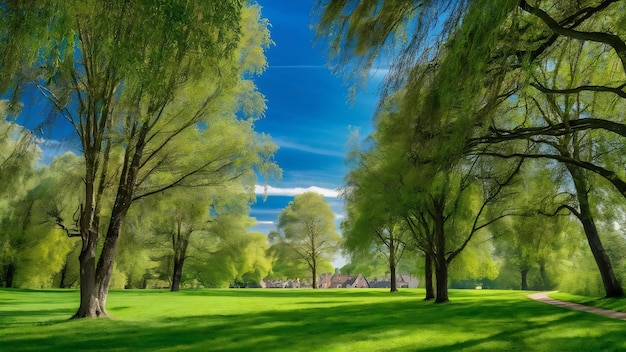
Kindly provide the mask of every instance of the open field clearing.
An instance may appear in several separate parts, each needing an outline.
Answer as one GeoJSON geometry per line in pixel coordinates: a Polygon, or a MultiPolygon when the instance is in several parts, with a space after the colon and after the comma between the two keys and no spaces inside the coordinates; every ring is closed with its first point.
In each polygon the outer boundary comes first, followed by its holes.
{"type": "Polygon", "coordinates": [[[20,351],[100,350],[105,351],[262,351],[486,351],[617,351],[626,349],[626,322],[580,312],[570,311],[527,299],[526,292],[451,290],[451,303],[440,305],[422,301],[423,290],[406,290],[393,294],[380,290],[192,290],[173,293],[166,291],[112,291],[107,304],[113,319],[67,320],[75,311],[79,296],[77,291],[51,290],[40,291],[18,290],[0,290],[0,338],[3,350],[20,351]]]}

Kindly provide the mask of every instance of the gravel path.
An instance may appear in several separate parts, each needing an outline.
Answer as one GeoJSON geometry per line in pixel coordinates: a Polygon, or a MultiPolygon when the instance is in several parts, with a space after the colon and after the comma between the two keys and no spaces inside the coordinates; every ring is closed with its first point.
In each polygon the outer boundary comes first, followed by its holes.
{"type": "Polygon", "coordinates": [[[575,303],[553,299],[548,297],[549,294],[554,292],[540,292],[527,295],[531,299],[565,308],[570,309],[582,311],[605,316],[610,318],[622,320],[626,320],[626,313],[583,305],[575,303]]]}

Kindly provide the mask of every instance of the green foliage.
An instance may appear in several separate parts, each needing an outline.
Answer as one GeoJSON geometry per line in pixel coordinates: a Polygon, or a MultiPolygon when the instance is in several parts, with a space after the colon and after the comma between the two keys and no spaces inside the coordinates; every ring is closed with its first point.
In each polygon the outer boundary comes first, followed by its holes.
{"type": "Polygon", "coordinates": [[[483,280],[493,280],[500,274],[500,266],[498,262],[494,260],[492,256],[493,248],[492,242],[488,240],[488,233],[484,233],[483,236],[479,236],[451,263],[450,270],[450,281],[473,280],[480,282],[483,280]]]}
{"type": "MultiPolygon", "coordinates": [[[[626,190],[623,155],[625,131],[622,111],[625,98],[623,80],[626,73],[626,46],[623,39],[624,4],[616,2],[518,1],[403,2],[385,1],[364,2],[327,0],[320,2],[324,7],[318,28],[318,36],[330,36],[331,62],[338,62],[349,77],[365,72],[381,59],[391,63],[376,116],[376,129],[368,146],[355,159],[353,171],[348,180],[349,193],[357,186],[367,185],[365,193],[382,189],[392,199],[384,203],[399,205],[378,208],[365,215],[393,214],[407,217],[409,226],[416,235],[416,245],[441,255],[438,262],[469,254],[469,241],[477,230],[515,210],[529,212],[528,204],[540,203],[534,214],[526,213],[528,220],[502,224],[497,249],[507,255],[502,268],[523,271],[540,267],[542,286],[549,286],[547,273],[560,277],[559,261],[564,257],[561,225],[550,225],[536,214],[538,210],[547,214],[568,210],[580,219],[604,281],[608,296],[624,294],[613,274],[602,241],[609,241],[618,252],[622,242],[614,236],[600,240],[594,222],[601,213],[615,214],[613,221],[624,217],[621,207],[626,190]],[[514,164],[503,160],[553,159],[542,164],[543,172],[525,172],[526,189],[500,192],[508,170],[515,170],[514,164]],[[537,227],[558,234],[550,239],[536,231],[537,227]],[[620,200],[609,190],[610,186],[619,190],[620,200]],[[437,242],[438,234],[446,233],[445,241],[437,242]],[[373,175],[369,183],[364,182],[366,173],[373,175]],[[446,225],[437,224],[435,213],[446,225]],[[444,24],[435,30],[436,20],[444,24]],[[543,194],[528,191],[541,188],[543,194]]],[[[464,258],[465,264],[457,267],[477,268],[476,261],[464,258]]],[[[357,211],[348,209],[352,216],[359,216],[357,211]]]]}
{"type": "MultiPolygon", "coordinates": [[[[270,240],[270,246],[268,250],[268,255],[272,260],[272,269],[268,276],[271,279],[302,279],[310,275],[310,269],[305,261],[302,261],[296,252],[292,250],[288,244],[283,242],[279,239],[270,240]]],[[[271,238],[273,232],[271,232],[269,237],[271,238]]],[[[273,233],[278,236],[277,232],[273,233]]]]}
{"type": "Polygon", "coordinates": [[[0,206],[3,210],[0,211],[0,216],[6,214],[4,210],[7,206],[9,202],[15,201],[25,196],[25,192],[32,186],[27,184],[25,179],[32,171],[35,162],[39,157],[40,151],[32,135],[22,127],[8,120],[11,114],[9,102],[5,100],[0,100],[0,206]]]}
{"type": "MultiPolygon", "coordinates": [[[[22,198],[11,203],[11,211],[1,218],[4,230],[0,233],[1,248],[0,263],[5,269],[10,265],[14,271],[13,286],[20,287],[43,288],[52,286],[54,275],[58,273],[68,260],[67,256],[73,246],[74,239],[67,239],[68,233],[59,228],[56,222],[58,218],[72,218],[76,212],[77,204],[71,190],[77,188],[80,184],[80,179],[77,175],[82,163],[82,159],[70,153],[53,158],[51,165],[30,172],[27,178],[22,181],[30,187],[22,198]]],[[[70,223],[67,230],[72,233],[76,232],[75,224],[70,223]]]]}

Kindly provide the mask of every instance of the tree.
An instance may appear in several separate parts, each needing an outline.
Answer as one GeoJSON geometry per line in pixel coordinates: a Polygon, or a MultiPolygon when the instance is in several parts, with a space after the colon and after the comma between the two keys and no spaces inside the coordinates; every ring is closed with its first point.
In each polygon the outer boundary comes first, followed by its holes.
{"type": "MultiPolygon", "coordinates": [[[[258,248],[262,255],[250,249],[250,241],[259,246],[257,235],[245,234],[252,222],[247,217],[251,195],[241,192],[245,187],[238,178],[218,188],[204,188],[201,193],[198,189],[180,190],[173,192],[165,192],[157,199],[152,216],[152,227],[155,234],[155,242],[161,244],[164,250],[160,254],[159,261],[167,261],[169,269],[168,277],[171,283],[170,287],[171,291],[179,291],[183,278],[183,270],[186,260],[193,257],[196,261],[207,262],[213,261],[212,257],[220,257],[225,261],[236,263],[233,270],[226,270],[234,275],[231,279],[243,279],[243,275],[256,268],[266,276],[268,270],[259,258],[265,256],[266,240],[258,248]],[[231,258],[224,258],[224,252],[231,258]]],[[[249,278],[254,275],[249,273],[249,278]]]]}
{"type": "MultiPolygon", "coordinates": [[[[571,180],[564,180],[562,187],[570,193],[573,199],[558,207],[557,210],[568,210],[577,217],[583,226],[588,242],[605,286],[605,293],[607,297],[623,296],[623,290],[613,270],[610,258],[606,252],[594,220],[594,208],[589,197],[592,172],[599,173],[615,186],[620,180],[619,172],[610,172],[611,167],[619,169],[621,155],[613,152],[610,157],[606,151],[624,142],[600,130],[583,131],[574,129],[564,133],[553,134],[549,131],[541,132],[539,126],[543,125],[552,126],[558,124],[567,125],[586,120],[590,115],[597,119],[604,119],[614,114],[615,109],[624,103],[602,95],[598,92],[581,92],[575,95],[565,94],[555,94],[547,92],[557,86],[573,87],[581,85],[583,81],[595,80],[607,76],[612,69],[599,61],[599,56],[604,58],[603,50],[596,48],[589,51],[599,53],[598,57],[583,55],[591,44],[565,42],[553,51],[548,58],[550,65],[538,66],[532,74],[535,84],[528,89],[519,91],[519,110],[523,111],[519,125],[513,128],[499,128],[504,124],[510,127],[515,120],[510,118],[505,121],[494,120],[493,125],[498,134],[508,136],[498,142],[494,139],[494,147],[481,146],[481,153],[505,157],[513,155],[519,157],[548,159],[559,161],[571,180]],[[525,140],[541,146],[533,153],[503,153],[494,150],[506,143],[511,146],[518,140],[525,140]],[[518,135],[519,126],[525,131],[518,135]],[[538,90],[534,87],[545,87],[538,90]],[[505,130],[512,130],[510,134],[505,130]]],[[[503,109],[515,110],[506,104],[503,109]]],[[[596,188],[601,185],[595,182],[596,188]]]]}
{"type": "Polygon", "coordinates": [[[172,292],[179,291],[182,278],[184,264],[190,253],[188,252],[191,242],[202,233],[206,233],[209,224],[210,198],[207,194],[203,194],[193,189],[192,192],[183,192],[179,191],[164,197],[160,198],[161,209],[155,213],[153,226],[156,234],[166,239],[169,245],[168,258],[172,263],[170,272],[171,282],[170,289],[172,292]]]}
{"type": "MultiPolygon", "coordinates": [[[[74,318],[106,316],[106,301],[121,229],[129,209],[135,201],[171,188],[213,185],[238,177],[252,178],[254,167],[264,173],[272,167],[270,160],[274,148],[267,139],[257,138],[247,141],[249,148],[232,150],[231,155],[217,157],[203,146],[214,125],[225,119],[235,119],[238,110],[251,117],[258,116],[265,104],[251,81],[243,79],[244,75],[260,73],[266,65],[262,49],[270,44],[266,21],[261,19],[259,6],[244,7],[240,1],[201,2],[174,1],[162,2],[93,1],[89,2],[28,3],[36,18],[45,19],[39,26],[35,20],[26,29],[16,24],[23,15],[22,5],[11,2],[2,9],[6,34],[11,40],[3,43],[3,60],[20,60],[14,67],[33,68],[15,80],[19,82],[30,79],[75,131],[84,157],[84,194],[76,227],[83,243],[80,257],[81,304],[74,318]],[[114,200],[109,210],[103,207],[105,191],[112,191],[114,200]],[[107,224],[101,254],[97,256],[101,224],[107,224]],[[112,150],[121,148],[121,158],[113,158],[112,150]],[[241,155],[250,156],[254,161],[245,165],[241,155]],[[197,150],[186,155],[181,146],[197,150]],[[15,48],[24,47],[25,54],[20,54],[15,48]],[[116,172],[110,174],[111,165],[116,172]]],[[[252,127],[252,119],[239,123],[252,127]]]]}
{"type": "Polygon", "coordinates": [[[312,192],[306,192],[295,197],[280,214],[278,228],[281,239],[308,267],[312,278],[312,287],[317,289],[317,281],[318,269],[322,261],[330,261],[339,246],[341,238],[336,229],[333,211],[322,195],[312,192]]]}
{"type": "Polygon", "coordinates": [[[435,302],[439,303],[448,302],[448,280],[450,263],[463,252],[477,232],[494,222],[513,213],[515,209],[503,208],[499,205],[509,193],[507,187],[513,184],[522,164],[521,160],[493,163],[490,158],[483,157],[446,155],[440,152],[455,142],[448,139],[447,126],[454,117],[437,109],[432,113],[444,113],[447,119],[424,126],[415,121],[414,115],[407,112],[401,92],[389,100],[384,109],[380,109],[376,117],[376,130],[371,137],[374,152],[363,153],[359,161],[362,173],[370,173],[372,181],[360,192],[378,195],[370,205],[386,216],[402,219],[405,227],[413,234],[415,246],[426,254],[426,272],[430,262],[434,263],[436,282],[435,302]],[[370,159],[372,155],[379,155],[374,162],[370,159]]]}
{"type": "Polygon", "coordinates": [[[402,218],[392,211],[393,203],[397,201],[396,191],[400,189],[402,173],[382,172],[385,156],[385,152],[379,149],[374,149],[369,151],[353,151],[358,154],[358,160],[354,160],[356,165],[346,177],[346,186],[343,196],[347,202],[348,217],[342,224],[344,240],[343,245],[347,252],[352,254],[353,260],[363,253],[382,256],[388,267],[390,278],[390,292],[397,292],[397,280],[396,269],[406,249],[409,232],[407,228],[403,226],[402,218]]]}

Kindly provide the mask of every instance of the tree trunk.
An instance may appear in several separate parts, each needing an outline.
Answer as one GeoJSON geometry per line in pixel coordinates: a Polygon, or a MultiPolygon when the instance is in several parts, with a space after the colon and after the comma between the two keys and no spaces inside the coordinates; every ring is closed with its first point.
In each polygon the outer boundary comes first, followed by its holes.
{"type": "Polygon", "coordinates": [[[539,266],[540,274],[542,281],[542,289],[545,290],[551,289],[551,284],[547,274],[545,262],[540,262],[539,266]]]}
{"type": "Polygon", "coordinates": [[[395,264],[390,264],[390,292],[396,292],[398,291],[397,286],[396,265],[395,264]]]}
{"type": "Polygon", "coordinates": [[[432,258],[430,254],[425,253],[425,288],[426,292],[424,300],[429,300],[435,298],[434,292],[433,281],[432,258]]]}
{"type": "Polygon", "coordinates": [[[97,232],[89,231],[83,238],[83,247],[79,256],[80,274],[80,305],[77,311],[72,318],[95,318],[107,314],[101,311],[98,303],[98,299],[96,289],[96,260],[97,232]]]}
{"type": "Polygon", "coordinates": [[[446,256],[446,242],[444,224],[445,220],[444,213],[444,200],[442,196],[435,200],[433,209],[434,211],[434,229],[433,227],[434,245],[435,249],[434,254],[436,285],[436,292],[435,303],[445,303],[449,301],[448,292],[448,262],[446,256]]]}
{"type": "Polygon", "coordinates": [[[98,239],[98,219],[95,208],[96,208],[94,181],[96,172],[94,154],[85,152],[86,166],[85,197],[85,202],[81,207],[80,221],[79,222],[82,245],[81,251],[79,255],[80,303],[78,310],[72,318],[94,318],[106,315],[100,308],[96,288],[96,255],[98,239]]]}
{"type": "Polygon", "coordinates": [[[5,287],[8,288],[12,288],[13,286],[14,275],[15,271],[15,267],[13,263],[9,263],[6,267],[4,274],[5,280],[5,287]]]}
{"type": "Polygon", "coordinates": [[[176,232],[172,234],[172,247],[174,254],[174,263],[171,287],[169,291],[174,292],[179,291],[181,282],[184,263],[186,257],[186,253],[192,232],[192,230],[188,230],[183,233],[183,223],[182,219],[177,219],[176,232]]]}
{"type": "Polygon", "coordinates": [[[128,208],[122,209],[117,209],[114,207],[104,243],[98,263],[96,271],[96,284],[97,296],[100,310],[105,315],[107,315],[106,306],[111,277],[112,277],[114,261],[119,237],[124,219],[128,208]]]}
{"type": "Polygon", "coordinates": [[[388,247],[389,251],[389,258],[390,280],[390,292],[396,292],[398,291],[397,286],[396,265],[395,250],[396,250],[394,241],[393,240],[393,236],[390,236],[389,245],[388,247]]]}
{"type": "Polygon", "coordinates": [[[313,265],[311,269],[312,275],[312,287],[313,289],[317,289],[317,278],[316,269],[316,265],[313,265]]]}
{"type": "Polygon", "coordinates": [[[444,303],[449,302],[448,291],[448,264],[444,257],[443,263],[436,263],[435,267],[436,283],[436,292],[435,303],[444,303]]]}
{"type": "Polygon", "coordinates": [[[528,268],[525,268],[520,270],[521,276],[521,290],[528,290],[527,277],[529,270],[528,268]]]}
{"type": "Polygon", "coordinates": [[[59,288],[63,289],[66,288],[66,282],[67,270],[68,266],[67,263],[67,259],[66,261],[62,268],[60,273],[60,277],[59,288]]]}
{"type": "Polygon", "coordinates": [[[597,265],[600,272],[605,291],[605,298],[621,297],[625,295],[620,283],[615,275],[609,258],[605,251],[598,233],[593,217],[592,212],[587,193],[588,187],[587,182],[579,167],[570,165],[566,165],[573,179],[577,194],[580,210],[579,219],[582,223],[587,240],[597,265]]]}
{"type": "Polygon", "coordinates": [[[140,131],[134,148],[126,148],[122,170],[115,200],[111,213],[110,220],[101,254],[98,263],[96,273],[97,295],[101,311],[106,315],[106,304],[117,246],[122,227],[124,221],[133,199],[135,183],[145,143],[145,137],[149,128],[149,124],[145,124],[140,131]]]}
{"type": "Polygon", "coordinates": [[[182,277],[183,267],[184,261],[184,257],[180,258],[175,258],[173,271],[172,282],[170,290],[172,292],[178,292],[180,289],[180,284],[182,277]]]}

